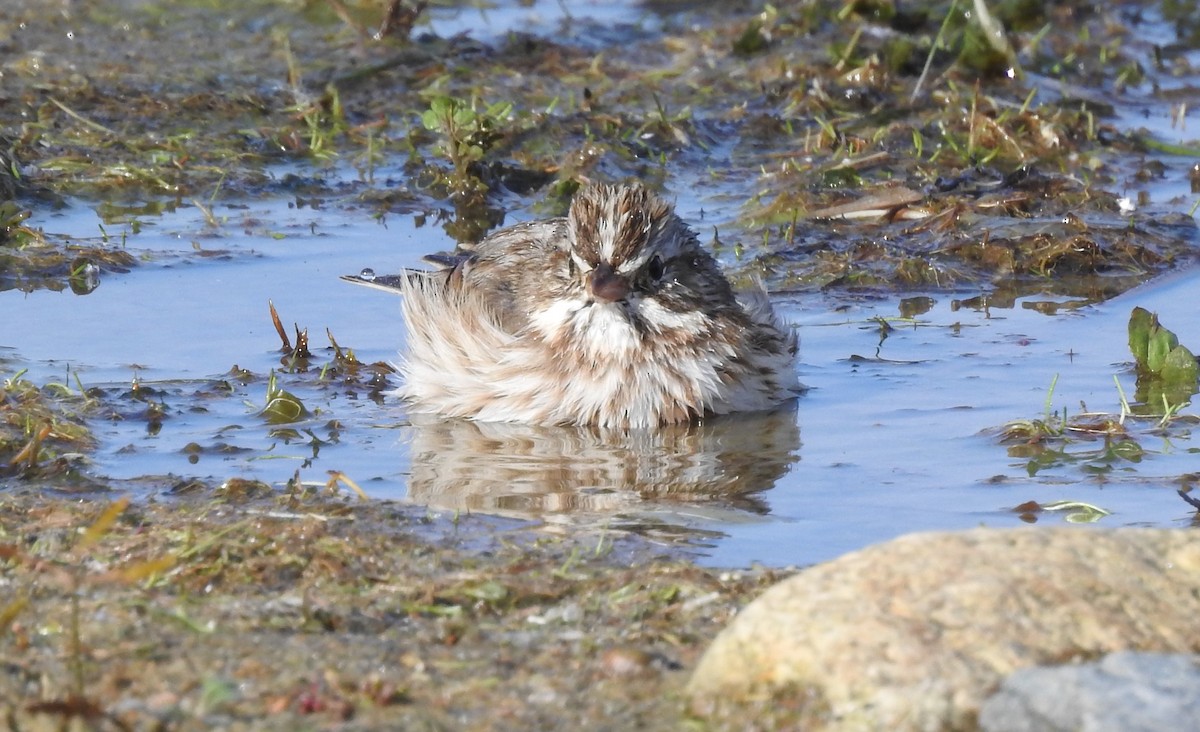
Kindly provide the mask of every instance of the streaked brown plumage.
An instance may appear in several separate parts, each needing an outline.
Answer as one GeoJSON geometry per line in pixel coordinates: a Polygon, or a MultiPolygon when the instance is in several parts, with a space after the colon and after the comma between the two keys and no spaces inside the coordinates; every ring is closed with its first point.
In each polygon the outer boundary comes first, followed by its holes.
{"type": "Polygon", "coordinates": [[[669,204],[640,185],[591,185],[575,196],[568,217],[528,222],[497,231],[460,255],[432,258],[444,268],[434,272],[417,272],[384,281],[347,277],[348,281],[401,291],[408,332],[408,351],[399,367],[405,383],[397,390],[413,410],[481,420],[553,424],[584,424],[621,428],[646,428],[727,413],[767,409],[796,395],[796,334],[779,322],[762,290],[737,297],[716,263],[669,204]]]}

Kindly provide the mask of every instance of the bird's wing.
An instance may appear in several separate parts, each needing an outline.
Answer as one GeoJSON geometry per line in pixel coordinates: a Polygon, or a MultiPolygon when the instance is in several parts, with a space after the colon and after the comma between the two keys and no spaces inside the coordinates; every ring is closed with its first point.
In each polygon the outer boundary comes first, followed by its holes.
{"type": "Polygon", "coordinates": [[[383,291],[397,295],[402,294],[404,281],[410,277],[421,274],[413,272],[399,274],[364,277],[360,275],[341,275],[340,279],[350,283],[383,291]]]}
{"type": "Polygon", "coordinates": [[[521,283],[545,276],[540,267],[549,251],[566,237],[566,219],[558,218],[520,223],[495,232],[468,248],[463,248],[451,253],[435,253],[422,258],[434,268],[428,271],[410,270],[398,274],[369,276],[343,275],[341,280],[395,294],[403,294],[405,279],[412,283],[418,280],[429,283],[440,279],[449,293],[467,291],[490,309],[499,323],[510,332],[516,332],[525,326],[529,314],[516,300],[521,283]]]}
{"type": "Polygon", "coordinates": [[[448,283],[456,279],[460,279],[464,268],[474,257],[469,253],[439,253],[424,256],[423,260],[436,266],[434,271],[408,270],[398,274],[380,275],[341,275],[340,279],[355,284],[395,294],[403,294],[404,281],[419,278],[430,278],[440,275],[444,277],[448,283]]]}

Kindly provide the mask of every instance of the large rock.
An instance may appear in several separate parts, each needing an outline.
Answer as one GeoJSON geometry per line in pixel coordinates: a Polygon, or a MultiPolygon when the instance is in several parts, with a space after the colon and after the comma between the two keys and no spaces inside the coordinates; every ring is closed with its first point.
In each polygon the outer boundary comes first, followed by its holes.
{"type": "Polygon", "coordinates": [[[1200,643],[1200,535],[1190,531],[1067,527],[915,534],[870,547],[808,569],[774,587],[750,605],[713,641],[691,680],[689,690],[701,711],[711,704],[762,698],[762,693],[795,690],[817,717],[834,729],[931,730],[974,728],[982,702],[1008,674],[1020,668],[1094,658],[1125,649],[1167,652],[1197,652],[1200,643]]]}
{"type": "Polygon", "coordinates": [[[1165,730],[1200,730],[1200,656],[1192,655],[1122,652],[1109,655],[1096,662],[1017,670],[1004,681],[999,691],[983,704],[979,726],[983,732],[1161,732],[1165,730]]]}

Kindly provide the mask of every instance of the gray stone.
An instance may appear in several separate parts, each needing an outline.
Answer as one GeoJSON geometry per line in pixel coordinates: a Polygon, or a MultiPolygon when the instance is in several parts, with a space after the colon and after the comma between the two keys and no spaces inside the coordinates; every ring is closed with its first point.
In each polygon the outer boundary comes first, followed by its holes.
{"type": "Polygon", "coordinates": [[[1200,646],[1200,533],[1184,530],[1031,527],[1005,530],[980,529],[963,532],[912,534],[807,569],[773,587],[746,608],[711,644],[689,683],[696,710],[766,698],[764,694],[795,692],[830,728],[860,730],[933,730],[974,728],[984,700],[1016,669],[1096,658],[1122,650],[1196,654],[1200,646]]]}
{"type": "Polygon", "coordinates": [[[1062,666],[1029,668],[1016,671],[1005,680],[998,691],[984,703],[980,716],[980,728],[985,732],[1159,732],[1166,730],[1200,730],[1200,656],[1191,655],[1122,652],[1109,655],[1098,662],[1062,666]]]}

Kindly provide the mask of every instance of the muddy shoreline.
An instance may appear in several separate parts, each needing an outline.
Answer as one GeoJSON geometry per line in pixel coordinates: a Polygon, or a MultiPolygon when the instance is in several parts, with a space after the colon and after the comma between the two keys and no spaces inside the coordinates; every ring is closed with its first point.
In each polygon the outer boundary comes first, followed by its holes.
{"type": "Polygon", "coordinates": [[[676,729],[689,716],[682,692],[688,672],[708,643],[740,607],[787,572],[756,570],[718,572],[696,568],[675,550],[620,535],[570,535],[482,517],[431,516],[416,508],[338,498],[175,500],[130,505],[93,532],[112,502],[32,495],[22,489],[0,500],[0,550],[5,568],[5,659],[0,677],[0,717],[15,729],[47,729],[69,721],[85,729],[508,728],[574,727],[592,729],[676,729]]]}

